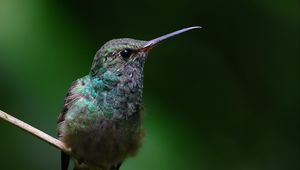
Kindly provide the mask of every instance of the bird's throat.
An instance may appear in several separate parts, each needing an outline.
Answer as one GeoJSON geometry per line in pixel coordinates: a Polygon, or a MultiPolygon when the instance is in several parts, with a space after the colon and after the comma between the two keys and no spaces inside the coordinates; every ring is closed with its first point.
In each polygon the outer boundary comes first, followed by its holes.
{"type": "Polygon", "coordinates": [[[92,86],[95,92],[95,98],[98,104],[101,105],[105,112],[114,117],[123,119],[124,118],[128,118],[134,114],[140,111],[142,104],[143,77],[143,69],[132,69],[128,68],[128,70],[124,71],[120,74],[115,72],[107,71],[100,75],[91,77],[92,86]]]}

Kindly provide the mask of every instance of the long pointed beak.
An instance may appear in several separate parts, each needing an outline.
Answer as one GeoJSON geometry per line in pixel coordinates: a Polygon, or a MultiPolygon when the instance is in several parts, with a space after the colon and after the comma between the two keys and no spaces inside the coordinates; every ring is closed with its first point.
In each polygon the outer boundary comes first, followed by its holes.
{"type": "Polygon", "coordinates": [[[154,39],[147,42],[142,49],[142,51],[148,51],[158,44],[170,38],[178,35],[185,32],[195,29],[201,28],[203,27],[197,26],[192,26],[194,27],[190,27],[182,29],[176,31],[159,37],[154,39]]]}

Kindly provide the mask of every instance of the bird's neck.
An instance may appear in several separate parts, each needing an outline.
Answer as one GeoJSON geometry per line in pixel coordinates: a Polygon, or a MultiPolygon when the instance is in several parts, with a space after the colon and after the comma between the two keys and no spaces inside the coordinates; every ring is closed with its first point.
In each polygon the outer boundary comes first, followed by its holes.
{"type": "Polygon", "coordinates": [[[91,77],[92,84],[97,96],[96,98],[97,102],[100,106],[104,108],[105,112],[110,113],[113,117],[122,118],[127,118],[131,116],[140,111],[142,104],[143,75],[143,69],[129,69],[121,73],[123,74],[110,71],[107,71],[100,75],[92,76],[91,77]]]}

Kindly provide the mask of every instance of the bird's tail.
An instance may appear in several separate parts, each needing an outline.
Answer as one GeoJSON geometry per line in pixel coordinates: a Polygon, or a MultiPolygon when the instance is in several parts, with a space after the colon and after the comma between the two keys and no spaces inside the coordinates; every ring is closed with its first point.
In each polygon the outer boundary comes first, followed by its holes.
{"type": "Polygon", "coordinates": [[[70,162],[70,156],[66,154],[63,152],[61,152],[61,170],[68,170],[69,160],[70,162]]]}

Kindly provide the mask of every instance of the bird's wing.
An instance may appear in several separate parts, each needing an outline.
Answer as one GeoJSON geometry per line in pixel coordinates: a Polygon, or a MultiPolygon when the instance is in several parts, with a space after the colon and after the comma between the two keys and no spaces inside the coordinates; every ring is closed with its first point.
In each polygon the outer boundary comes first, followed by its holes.
{"type": "Polygon", "coordinates": [[[72,92],[72,90],[78,86],[80,82],[80,78],[79,80],[74,81],[71,85],[65,97],[64,104],[64,106],[58,117],[57,121],[57,125],[58,124],[64,121],[65,120],[65,116],[69,109],[75,101],[77,101],[79,97],[77,93],[77,95],[72,92]]]}
{"type": "MultiPolygon", "coordinates": [[[[80,82],[80,80],[77,80],[73,82],[70,87],[67,94],[66,95],[64,102],[64,106],[58,117],[57,121],[58,125],[64,122],[65,120],[65,116],[69,109],[72,105],[74,102],[78,100],[78,95],[72,93],[72,89],[76,88],[76,86],[78,86],[80,82]]],[[[70,157],[70,156],[63,152],[61,152],[61,170],[67,170],[68,168],[70,157]]],[[[62,133],[60,130],[60,128],[58,128],[58,134],[59,138],[61,138],[63,134],[62,133]]]]}

